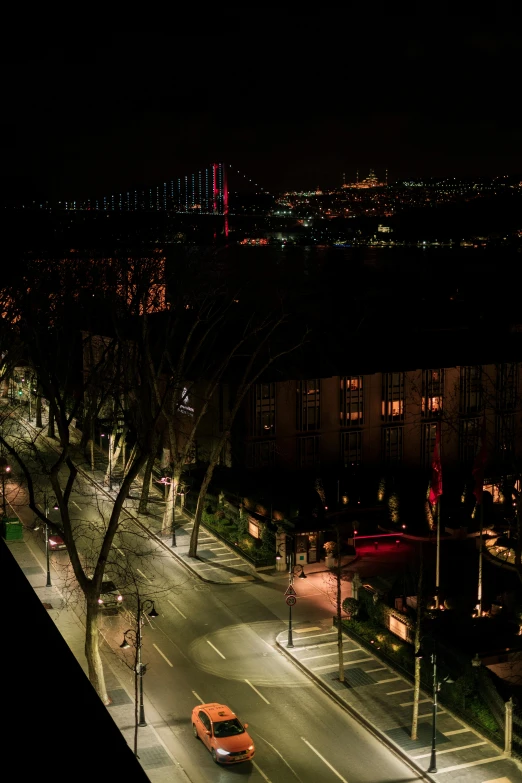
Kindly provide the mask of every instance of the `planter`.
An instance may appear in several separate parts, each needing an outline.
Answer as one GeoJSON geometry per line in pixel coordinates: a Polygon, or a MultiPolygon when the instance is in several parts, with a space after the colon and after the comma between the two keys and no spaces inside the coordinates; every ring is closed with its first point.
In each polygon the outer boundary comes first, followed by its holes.
{"type": "Polygon", "coordinates": [[[334,568],[336,563],[336,558],[330,555],[326,555],[325,560],[325,564],[327,568],[334,568]]]}

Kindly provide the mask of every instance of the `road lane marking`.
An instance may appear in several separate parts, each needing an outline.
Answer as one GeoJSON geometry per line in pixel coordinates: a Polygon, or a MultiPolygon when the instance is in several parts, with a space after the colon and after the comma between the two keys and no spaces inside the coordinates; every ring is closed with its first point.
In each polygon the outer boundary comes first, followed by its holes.
{"type": "Polygon", "coordinates": [[[192,691],[193,694],[198,701],[202,704],[204,703],[203,699],[194,691],[192,691]]]}
{"type": "Polygon", "coordinates": [[[386,667],[380,667],[378,668],[373,669],[369,670],[366,670],[366,673],[372,673],[374,672],[386,670],[386,667]]]}
{"type": "Polygon", "coordinates": [[[139,569],[136,569],[138,573],[150,583],[152,584],[152,580],[147,576],[139,569]]]}
{"type": "Polygon", "coordinates": [[[270,703],[260,692],[255,686],[253,686],[251,682],[247,679],[245,679],[245,682],[259,695],[267,704],[271,704],[270,703]]]}
{"type": "Polygon", "coordinates": [[[154,648],[155,648],[168,664],[172,669],[173,667],[173,665],[166,656],[154,642],[153,644],[154,648]]]}
{"type": "MultiPolygon", "coordinates": [[[[418,718],[432,718],[433,714],[433,712],[431,712],[427,714],[420,714],[419,713],[418,718]]],[[[440,709],[437,713],[437,715],[443,714],[446,711],[442,709],[440,709]]]]}
{"type": "Polygon", "coordinates": [[[80,510],[81,510],[81,508],[74,500],[70,501],[80,510]]]}
{"type": "Polygon", "coordinates": [[[461,733],[472,732],[472,729],[468,728],[462,728],[460,729],[459,729],[443,732],[445,736],[450,736],[461,733]]]}
{"type": "Polygon", "coordinates": [[[412,688],[408,688],[392,692],[389,692],[384,695],[395,695],[409,692],[414,690],[413,686],[412,688]]]}
{"type": "Polygon", "coordinates": [[[299,777],[288,762],[276,747],[270,743],[267,739],[263,737],[259,734],[256,735],[270,746],[275,753],[277,754],[290,770],[297,780],[301,779],[299,777]]]}
{"type": "Polygon", "coordinates": [[[377,681],[377,684],[381,684],[390,682],[395,681],[397,681],[401,679],[400,677],[394,677],[392,678],[386,679],[379,681],[377,681]]]}
{"type": "Polygon", "coordinates": [[[116,550],[119,554],[120,552],[120,555],[124,557],[125,555],[124,553],[120,548],[116,547],[116,550]]]}
{"type": "Polygon", "coordinates": [[[207,643],[221,656],[221,658],[226,659],[224,655],[208,640],[207,639],[207,643]]]}
{"type": "Polygon", "coordinates": [[[176,607],[169,599],[167,599],[168,603],[185,619],[187,619],[185,615],[181,612],[181,610],[176,607]]]}
{"type": "Polygon", "coordinates": [[[271,783],[270,779],[269,779],[257,764],[256,762],[252,761],[252,764],[254,767],[259,773],[267,783],[271,783]]]}
{"type": "MultiPolygon", "coordinates": [[[[325,671],[329,669],[336,668],[332,662],[331,664],[323,666],[316,667],[312,667],[312,671],[325,671]]],[[[359,659],[352,661],[344,661],[344,665],[351,665],[357,663],[366,662],[373,659],[371,658],[362,658],[364,659],[359,659]]]]}
{"type": "Polygon", "coordinates": [[[325,764],[343,783],[348,783],[345,778],[341,776],[341,775],[314,747],[303,737],[301,737],[302,740],[325,764]]]}
{"type": "Polygon", "coordinates": [[[506,757],[501,754],[495,757],[486,758],[458,765],[456,765],[442,769],[438,769],[438,774],[456,771],[470,767],[493,762],[505,760],[506,757]]]}
{"type": "Polygon", "coordinates": [[[299,634],[300,633],[306,633],[317,630],[321,630],[322,629],[318,626],[314,626],[316,627],[312,627],[300,629],[295,629],[294,632],[299,634]]]}
{"type": "MultiPolygon", "coordinates": [[[[445,750],[441,750],[437,749],[437,756],[450,752],[455,752],[484,745],[487,744],[486,741],[480,741],[474,743],[463,746],[455,747],[450,748],[445,750]]],[[[411,757],[414,759],[419,759],[426,758],[431,756],[431,752],[411,757]]]]}
{"type": "MultiPolygon", "coordinates": [[[[412,706],[416,703],[414,702],[407,702],[405,703],[401,703],[399,706],[401,707],[405,707],[412,706]]],[[[418,703],[426,703],[431,701],[431,699],[427,698],[425,699],[419,699],[418,703]]]]}

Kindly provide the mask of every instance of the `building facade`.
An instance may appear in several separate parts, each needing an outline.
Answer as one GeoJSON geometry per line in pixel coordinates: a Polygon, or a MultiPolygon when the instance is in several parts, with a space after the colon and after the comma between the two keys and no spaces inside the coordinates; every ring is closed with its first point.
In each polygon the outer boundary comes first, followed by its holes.
{"type": "Polygon", "coordinates": [[[252,388],[248,408],[245,412],[245,456],[247,466],[253,470],[272,467],[287,470],[327,469],[402,465],[408,468],[429,469],[438,425],[441,429],[441,454],[446,466],[456,469],[472,464],[478,449],[483,418],[486,418],[488,464],[497,472],[507,469],[522,456],[521,364],[511,363],[428,368],[420,370],[339,376],[257,384],[252,388]]]}

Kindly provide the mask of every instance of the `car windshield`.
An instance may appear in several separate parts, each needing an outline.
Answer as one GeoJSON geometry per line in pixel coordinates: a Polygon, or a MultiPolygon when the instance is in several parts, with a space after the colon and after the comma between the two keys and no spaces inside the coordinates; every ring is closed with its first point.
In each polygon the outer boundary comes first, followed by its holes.
{"type": "Polygon", "coordinates": [[[238,735],[244,733],[245,730],[238,719],[233,719],[216,722],[213,723],[215,737],[220,738],[238,735]]]}

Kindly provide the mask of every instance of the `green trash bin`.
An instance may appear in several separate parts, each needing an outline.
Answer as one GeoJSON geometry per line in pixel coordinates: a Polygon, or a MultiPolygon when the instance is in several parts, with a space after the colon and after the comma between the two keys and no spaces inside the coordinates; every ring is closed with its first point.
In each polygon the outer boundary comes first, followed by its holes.
{"type": "Polygon", "coordinates": [[[3,538],[7,541],[15,541],[23,540],[23,525],[17,517],[11,518],[3,518],[1,522],[1,533],[3,538]]]}

